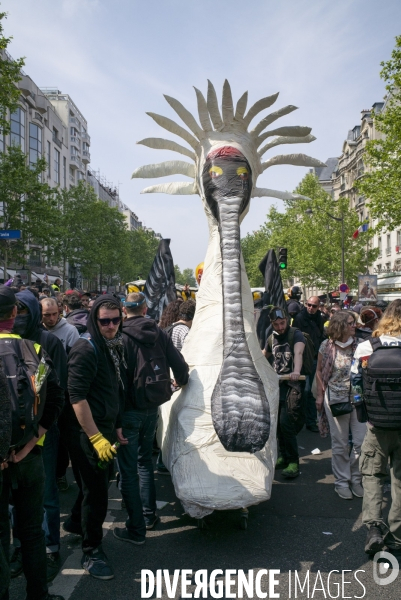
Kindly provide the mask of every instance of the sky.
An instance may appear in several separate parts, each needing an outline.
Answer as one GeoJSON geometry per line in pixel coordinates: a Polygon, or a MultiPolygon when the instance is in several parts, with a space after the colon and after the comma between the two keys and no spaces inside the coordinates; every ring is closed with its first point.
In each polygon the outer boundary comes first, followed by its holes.
{"type": "MultiPolygon", "coordinates": [[[[180,121],[162,95],[174,96],[197,117],[194,85],[206,94],[208,78],[215,84],[219,99],[225,77],[230,81],[235,103],[246,89],[249,93],[248,107],[261,98],[280,91],[279,99],[271,110],[290,104],[300,108],[278,121],[276,125],[308,125],[317,139],[314,143],[272,149],[267,157],[284,152],[302,152],[321,160],[340,155],[347,132],[360,122],[360,112],[383,98],[385,90],[379,75],[381,61],[388,60],[395,45],[395,36],[401,34],[401,2],[397,0],[282,0],[56,0],[0,0],[0,10],[9,13],[4,25],[5,35],[14,37],[8,49],[13,58],[26,57],[24,70],[39,87],[57,87],[62,93],[68,93],[88,121],[88,131],[91,137],[91,166],[119,188],[121,200],[135,212],[143,223],[171,240],[172,259],[182,268],[194,268],[204,259],[208,238],[207,223],[199,196],[173,196],[161,194],[139,194],[142,188],[162,181],[131,179],[132,172],[139,166],[160,161],[186,158],[171,152],[153,150],[135,143],[146,137],[166,137],[183,143],[157,125],[145,112],[155,112],[180,121]]],[[[268,169],[258,179],[257,186],[292,191],[307,172],[307,168],[281,165],[268,169]]],[[[257,229],[265,222],[268,209],[273,203],[282,208],[279,199],[255,198],[241,227],[242,236],[257,229]]],[[[186,180],[182,175],[170,180],[186,180]]]]}

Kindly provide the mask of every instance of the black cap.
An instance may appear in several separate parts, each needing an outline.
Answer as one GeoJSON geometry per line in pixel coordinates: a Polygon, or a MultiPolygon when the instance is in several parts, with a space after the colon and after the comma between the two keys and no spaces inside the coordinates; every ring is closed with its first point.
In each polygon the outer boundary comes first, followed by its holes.
{"type": "Polygon", "coordinates": [[[4,310],[5,308],[5,310],[9,308],[11,310],[16,304],[16,297],[14,293],[9,287],[4,285],[0,285],[0,308],[4,310]]]}

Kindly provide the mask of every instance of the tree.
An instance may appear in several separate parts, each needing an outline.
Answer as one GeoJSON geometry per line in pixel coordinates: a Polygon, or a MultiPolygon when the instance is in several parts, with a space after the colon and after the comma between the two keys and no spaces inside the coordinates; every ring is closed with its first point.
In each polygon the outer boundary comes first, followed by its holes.
{"type": "Polygon", "coordinates": [[[3,34],[3,30],[2,21],[7,17],[7,13],[2,12],[0,15],[0,137],[9,133],[10,129],[10,124],[8,118],[8,111],[11,113],[17,109],[20,92],[16,84],[21,78],[21,70],[24,65],[24,59],[13,60],[5,54],[7,48],[12,38],[13,37],[6,38],[3,34]]]}
{"type": "Polygon", "coordinates": [[[377,255],[377,249],[367,249],[366,245],[373,232],[369,231],[355,239],[351,237],[360,224],[356,212],[350,209],[348,200],[344,197],[334,204],[331,198],[321,187],[315,174],[307,174],[294,192],[306,196],[311,200],[291,200],[285,202],[285,211],[280,213],[274,205],[268,213],[266,222],[259,231],[247,236],[243,242],[245,249],[244,258],[251,284],[262,284],[263,278],[256,276],[257,265],[269,248],[287,247],[288,251],[288,267],[281,275],[286,278],[297,277],[304,286],[316,286],[329,291],[335,289],[340,282],[341,266],[341,223],[330,218],[329,214],[344,220],[345,273],[346,281],[350,287],[356,284],[358,274],[366,271],[367,263],[371,264],[377,255]],[[306,209],[312,209],[311,216],[306,213],[306,209]]]}
{"type": "Polygon", "coordinates": [[[131,269],[132,275],[132,280],[141,279],[146,279],[150,270],[157,252],[159,241],[154,232],[140,228],[130,232],[130,255],[132,267],[131,269]]]}
{"type": "Polygon", "coordinates": [[[250,285],[252,287],[264,287],[264,277],[258,267],[261,261],[271,247],[269,240],[270,240],[270,233],[266,224],[264,224],[259,230],[255,231],[251,234],[247,234],[241,241],[242,252],[250,285]]]}
{"type": "Polygon", "coordinates": [[[182,285],[188,284],[192,287],[196,287],[196,282],[193,270],[191,268],[187,268],[181,271],[178,265],[174,265],[175,275],[175,282],[182,285]]]}
{"type": "Polygon", "coordinates": [[[41,182],[42,176],[47,167],[45,159],[39,159],[33,167],[28,165],[27,157],[19,147],[11,146],[2,154],[0,162],[0,224],[3,229],[14,229],[21,230],[22,234],[21,241],[12,243],[3,240],[2,245],[4,264],[4,280],[6,279],[7,265],[9,259],[24,263],[27,244],[37,244],[43,246],[50,244],[53,233],[53,224],[57,217],[56,203],[53,190],[47,184],[41,182]]]}
{"type": "Polygon", "coordinates": [[[382,139],[367,141],[363,161],[369,169],[358,184],[358,188],[369,200],[368,204],[371,217],[378,220],[378,229],[384,228],[390,231],[401,224],[401,36],[397,36],[395,48],[389,61],[381,63],[382,69],[379,75],[386,83],[387,96],[383,110],[379,113],[373,113],[373,118],[376,129],[380,132],[382,139]]]}

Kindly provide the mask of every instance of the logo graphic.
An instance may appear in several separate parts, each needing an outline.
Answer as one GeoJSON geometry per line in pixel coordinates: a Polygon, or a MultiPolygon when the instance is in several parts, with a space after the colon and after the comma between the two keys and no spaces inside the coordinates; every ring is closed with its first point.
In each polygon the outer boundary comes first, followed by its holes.
{"type": "Polygon", "coordinates": [[[392,554],[382,551],[375,554],[373,558],[373,578],[376,584],[383,586],[392,583],[397,577],[399,573],[399,564],[396,558],[392,554]]]}

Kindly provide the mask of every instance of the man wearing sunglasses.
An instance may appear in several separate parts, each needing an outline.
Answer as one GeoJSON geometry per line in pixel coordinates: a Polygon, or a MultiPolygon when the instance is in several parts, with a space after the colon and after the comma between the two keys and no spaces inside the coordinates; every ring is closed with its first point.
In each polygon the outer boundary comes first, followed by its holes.
{"type": "Polygon", "coordinates": [[[308,334],[314,344],[315,352],[314,368],[312,373],[307,376],[305,389],[306,419],[306,428],[311,431],[318,433],[317,420],[317,415],[315,403],[315,399],[311,392],[312,385],[316,370],[318,352],[323,339],[325,338],[324,327],[325,318],[319,309],[320,305],[320,299],[316,296],[312,296],[307,301],[305,306],[301,311],[294,319],[293,326],[308,334]]]}
{"type": "Polygon", "coordinates": [[[274,333],[268,338],[264,352],[268,360],[271,358],[273,368],[278,375],[289,377],[280,381],[279,411],[277,433],[280,455],[276,464],[276,469],[282,469],[283,476],[287,478],[296,478],[299,474],[299,456],[296,435],[302,427],[304,422],[304,413],[302,403],[303,384],[299,380],[302,368],[305,345],[305,339],[301,331],[290,326],[289,319],[286,312],[281,308],[277,306],[272,308],[269,315],[274,333]]]}
{"type": "Polygon", "coordinates": [[[111,468],[116,449],[111,446],[117,441],[116,427],[120,427],[120,410],[124,404],[123,391],[126,385],[126,365],[121,327],[122,319],[121,305],[118,299],[111,295],[102,295],[95,301],[87,322],[88,333],[76,342],[70,352],[68,362],[68,392],[77,419],[71,428],[71,440],[69,449],[72,460],[78,465],[82,488],[68,521],[70,529],[75,526],[77,533],[81,525],[83,556],[81,562],[82,566],[92,577],[103,580],[108,580],[114,577],[113,570],[102,548],[102,526],[107,513],[110,468],[100,468],[98,463],[110,463],[111,468]]]}

